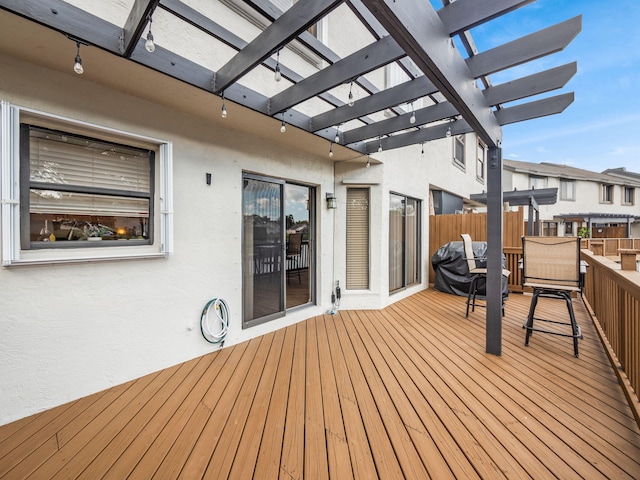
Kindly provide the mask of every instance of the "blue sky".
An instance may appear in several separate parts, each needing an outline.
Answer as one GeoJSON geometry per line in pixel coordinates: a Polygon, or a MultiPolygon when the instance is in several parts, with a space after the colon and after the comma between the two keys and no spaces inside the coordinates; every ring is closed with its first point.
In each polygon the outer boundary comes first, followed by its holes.
{"type": "Polygon", "coordinates": [[[582,31],[565,50],[522,66],[490,76],[494,85],[516,78],[574,61],[578,61],[578,72],[564,88],[539,97],[574,91],[576,99],[563,113],[503,127],[503,158],[531,162],[553,162],[599,172],[608,168],[625,167],[630,171],[640,172],[640,0],[620,0],[613,2],[594,0],[540,0],[476,28],[471,33],[480,52],[542,29],[578,15],[582,15],[582,31]]]}

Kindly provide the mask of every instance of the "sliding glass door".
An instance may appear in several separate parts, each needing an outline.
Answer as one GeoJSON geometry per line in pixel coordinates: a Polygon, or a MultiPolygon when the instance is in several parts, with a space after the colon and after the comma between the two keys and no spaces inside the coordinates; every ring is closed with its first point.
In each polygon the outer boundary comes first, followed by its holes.
{"type": "Polygon", "coordinates": [[[289,183],[282,180],[245,173],[243,179],[243,327],[250,327],[283,316],[288,309],[311,303],[314,282],[313,267],[314,236],[313,219],[314,189],[307,186],[289,183]]]}
{"type": "Polygon", "coordinates": [[[410,285],[420,282],[420,211],[421,201],[398,194],[391,193],[389,208],[389,291],[393,292],[404,288],[410,285]]]}

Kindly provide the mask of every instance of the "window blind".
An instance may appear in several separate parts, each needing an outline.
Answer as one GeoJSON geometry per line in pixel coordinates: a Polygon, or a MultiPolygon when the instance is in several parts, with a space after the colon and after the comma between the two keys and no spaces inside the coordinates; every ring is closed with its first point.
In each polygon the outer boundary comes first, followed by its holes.
{"type": "Polygon", "coordinates": [[[347,191],[347,234],[346,257],[346,289],[369,289],[369,189],[365,188],[349,188],[347,191]]]}
{"type": "Polygon", "coordinates": [[[148,151],[31,127],[30,134],[30,182],[51,184],[51,189],[31,188],[30,195],[30,213],[143,217],[149,217],[151,178],[150,152],[148,151]],[[108,189],[111,193],[121,191],[122,196],[101,194],[100,190],[108,189]],[[82,193],[65,191],[70,187],[86,190],[82,193]],[[131,193],[142,194],[145,198],[130,197],[131,193]]]}

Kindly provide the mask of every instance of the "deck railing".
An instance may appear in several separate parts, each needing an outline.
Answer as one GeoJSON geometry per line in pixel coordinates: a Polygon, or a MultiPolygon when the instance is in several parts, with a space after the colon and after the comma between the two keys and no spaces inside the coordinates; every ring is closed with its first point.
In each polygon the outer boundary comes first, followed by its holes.
{"type": "Polygon", "coordinates": [[[587,250],[582,250],[581,258],[588,263],[583,298],[593,313],[603,335],[615,357],[611,361],[618,364],[622,384],[629,384],[634,392],[628,392],[629,399],[637,418],[640,407],[639,401],[640,383],[640,273],[632,270],[621,270],[620,264],[604,256],[595,255],[587,250]]]}
{"type": "Polygon", "coordinates": [[[618,256],[618,249],[640,249],[640,238],[589,238],[581,240],[581,248],[586,249],[593,250],[591,245],[593,241],[595,243],[603,244],[605,256],[618,256]]]}

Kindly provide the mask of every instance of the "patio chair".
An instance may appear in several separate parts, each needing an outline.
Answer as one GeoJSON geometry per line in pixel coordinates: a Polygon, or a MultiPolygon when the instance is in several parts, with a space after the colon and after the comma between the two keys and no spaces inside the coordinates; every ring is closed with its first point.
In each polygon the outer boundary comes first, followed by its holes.
{"type": "Polygon", "coordinates": [[[527,319],[523,326],[526,330],[525,346],[528,346],[530,337],[534,331],[573,338],[574,354],[578,358],[578,340],[583,338],[581,330],[576,321],[571,298],[572,293],[581,291],[580,252],[580,237],[523,237],[523,266],[522,277],[523,287],[529,287],[533,289],[533,294],[527,319]],[[566,304],[569,316],[569,321],[546,319],[535,317],[535,311],[540,297],[564,300],[566,304]],[[541,321],[561,325],[567,325],[571,327],[571,333],[566,333],[562,330],[549,330],[534,327],[534,321],[541,321]]]}
{"type": "MultiPolygon", "coordinates": [[[[476,298],[478,290],[478,284],[480,279],[484,279],[486,283],[487,268],[477,266],[476,258],[473,252],[473,243],[469,234],[461,234],[464,247],[464,255],[467,262],[469,273],[471,277],[466,304],[466,312],[465,317],[468,318],[470,304],[472,308],[472,312],[475,311],[476,302],[476,298]]],[[[508,278],[511,272],[509,270],[502,268],[502,275],[506,278],[508,278]]],[[[504,317],[504,295],[502,301],[502,314],[504,317]]],[[[486,260],[486,258],[482,258],[481,260],[486,260]]]]}
{"type": "Polygon", "coordinates": [[[287,271],[287,281],[290,275],[297,274],[299,282],[301,284],[300,264],[302,237],[302,233],[290,233],[286,249],[287,271]]]}

